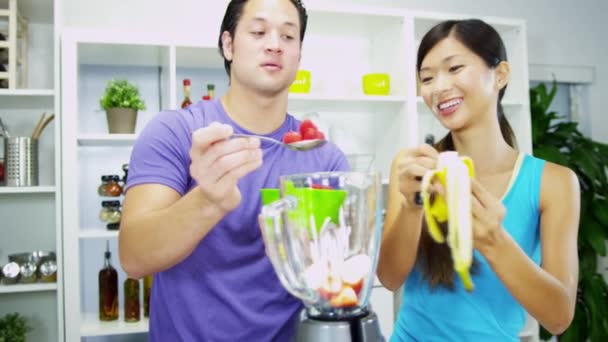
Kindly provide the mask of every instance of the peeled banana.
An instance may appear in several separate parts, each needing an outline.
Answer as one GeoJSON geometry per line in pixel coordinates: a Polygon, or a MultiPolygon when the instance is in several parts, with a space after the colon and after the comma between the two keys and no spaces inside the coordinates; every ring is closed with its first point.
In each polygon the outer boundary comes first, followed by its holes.
{"type": "Polygon", "coordinates": [[[437,169],[428,171],[422,179],[422,189],[421,193],[423,202],[425,218],[430,236],[438,243],[444,243],[446,239],[438,224],[448,221],[447,243],[450,248],[455,270],[461,279],[464,287],[468,291],[472,291],[474,286],[470,273],[470,268],[472,263],[473,251],[472,217],[471,206],[471,180],[474,176],[474,168],[472,160],[467,157],[460,157],[456,151],[447,151],[439,154],[437,169]],[[446,191],[444,195],[436,193],[431,203],[430,186],[435,182],[439,182],[446,191]]]}

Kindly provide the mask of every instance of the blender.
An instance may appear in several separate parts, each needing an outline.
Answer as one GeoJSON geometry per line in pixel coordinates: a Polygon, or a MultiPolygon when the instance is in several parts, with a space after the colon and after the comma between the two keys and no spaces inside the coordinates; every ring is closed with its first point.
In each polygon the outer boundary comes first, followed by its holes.
{"type": "Polygon", "coordinates": [[[376,268],[382,229],[380,176],[376,173],[354,172],[323,172],[305,174],[280,176],[280,189],[262,189],[262,198],[264,205],[262,209],[263,225],[262,230],[267,254],[279,279],[288,292],[301,299],[305,306],[296,330],[296,341],[366,342],[371,341],[384,341],[380,331],[378,319],[369,304],[376,268]]]}

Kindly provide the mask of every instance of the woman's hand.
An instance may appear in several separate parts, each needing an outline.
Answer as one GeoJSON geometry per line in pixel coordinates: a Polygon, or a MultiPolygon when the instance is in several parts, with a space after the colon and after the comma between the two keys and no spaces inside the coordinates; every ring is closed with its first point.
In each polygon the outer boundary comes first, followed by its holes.
{"type": "Polygon", "coordinates": [[[411,208],[421,205],[415,201],[416,196],[421,190],[421,180],[426,172],[435,168],[437,164],[438,153],[431,145],[425,144],[413,149],[408,149],[401,152],[394,162],[396,163],[397,177],[399,190],[405,199],[405,208],[411,208]]]}
{"type": "Polygon", "coordinates": [[[506,209],[501,201],[484,188],[478,180],[471,179],[472,199],[473,237],[474,241],[474,247],[484,254],[484,250],[493,246],[499,239],[504,230],[502,223],[506,213],[506,209]]]}

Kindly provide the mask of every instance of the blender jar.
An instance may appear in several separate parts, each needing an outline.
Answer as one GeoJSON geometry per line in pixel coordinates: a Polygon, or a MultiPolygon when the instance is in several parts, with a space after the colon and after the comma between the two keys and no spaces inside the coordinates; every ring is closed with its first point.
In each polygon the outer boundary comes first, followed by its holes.
{"type": "Polygon", "coordinates": [[[374,172],[325,172],[285,176],[280,177],[280,199],[262,207],[264,223],[263,232],[267,253],[282,284],[289,292],[304,302],[309,317],[329,320],[360,316],[366,314],[377,262],[382,227],[381,200],[379,175],[374,172]]]}

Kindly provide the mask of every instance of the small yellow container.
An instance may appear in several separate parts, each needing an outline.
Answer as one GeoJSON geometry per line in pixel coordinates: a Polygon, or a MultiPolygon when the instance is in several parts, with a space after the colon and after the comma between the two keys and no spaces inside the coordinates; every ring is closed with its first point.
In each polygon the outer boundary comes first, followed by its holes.
{"type": "Polygon", "coordinates": [[[372,74],[367,74],[362,77],[363,93],[367,95],[389,95],[390,89],[390,75],[383,73],[374,73],[372,74]]]}
{"type": "Polygon", "coordinates": [[[311,85],[311,72],[307,70],[298,70],[296,77],[289,89],[289,93],[309,93],[311,85]]]}

